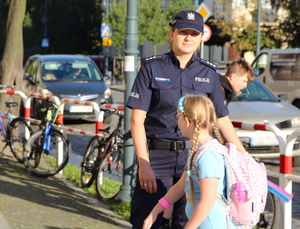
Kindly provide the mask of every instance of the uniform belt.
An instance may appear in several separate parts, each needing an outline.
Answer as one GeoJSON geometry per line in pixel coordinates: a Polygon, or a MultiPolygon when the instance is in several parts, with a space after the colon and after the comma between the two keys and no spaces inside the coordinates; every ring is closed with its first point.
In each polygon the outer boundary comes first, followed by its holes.
{"type": "Polygon", "coordinates": [[[147,140],[148,146],[150,150],[162,149],[174,151],[183,150],[189,148],[191,145],[191,141],[180,140],[174,141],[160,141],[156,139],[150,139],[148,138],[147,140]]]}

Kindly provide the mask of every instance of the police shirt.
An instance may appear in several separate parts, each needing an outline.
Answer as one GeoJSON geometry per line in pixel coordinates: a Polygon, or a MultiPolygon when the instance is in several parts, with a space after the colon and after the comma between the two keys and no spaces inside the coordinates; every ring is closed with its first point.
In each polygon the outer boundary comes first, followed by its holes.
{"type": "Polygon", "coordinates": [[[178,127],[176,118],[177,110],[177,105],[180,98],[186,94],[202,94],[206,95],[213,101],[216,111],[217,117],[223,117],[229,114],[227,107],[224,103],[224,93],[221,88],[219,77],[215,70],[214,65],[199,58],[194,55],[186,68],[181,69],[179,61],[172,51],[160,56],[154,56],[146,59],[139,71],[135,80],[126,105],[130,108],[134,108],[146,111],[147,113],[144,125],[145,125],[146,134],[148,138],[154,138],[165,141],[186,139],[181,133],[178,127]]]}

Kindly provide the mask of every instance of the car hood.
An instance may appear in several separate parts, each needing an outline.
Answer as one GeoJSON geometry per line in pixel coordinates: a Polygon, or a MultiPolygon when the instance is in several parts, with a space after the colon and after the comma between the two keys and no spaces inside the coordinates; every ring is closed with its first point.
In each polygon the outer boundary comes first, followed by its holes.
{"type": "Polygon", "coordinates": [[[72,95],[83,94],[97,94],[102,93],[108,88],[104,82],[98,81],[80,81],[78,82],[44,82],[46,88],[54,94],[72,95]]]}
{"type": "Polygon", "coordinates": [[[251,101],[243,102],[238,102],[234,101],[234,102],[229,103],[228,107],[229,111],[229,116],[232,121],[238,121],[250,123],[266,123],[274,125],[280,122],[296,117],[300,117],[300,110],[294,106],[284,101],[276,102],[251,101]]]}

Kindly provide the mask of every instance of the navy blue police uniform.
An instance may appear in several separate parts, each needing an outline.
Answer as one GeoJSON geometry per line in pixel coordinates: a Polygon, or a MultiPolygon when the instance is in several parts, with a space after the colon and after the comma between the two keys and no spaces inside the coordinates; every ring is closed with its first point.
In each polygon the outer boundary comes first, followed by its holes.
{"type": "MultiPolygon", "coordinates": [[[[130,108],[136,108],[147,112],[144,124],[145,128],[149,151],[149,157],[151,166],[155,174],[158,188],[157,192],[151,194],[142,189],[137,175],[132,199],[131,216],[130,222],[134,228],[142,228],[143,222],[160,198],[164,196],[169,189],[179,180],[184,170],[187,160],[188,155],[187,148],[191,146],[190,141],[182,135],[178,126],[176,117],[177,111],[177,105],[180,98],[186,94],[203,94],[208,96],[214,104],[216,111],[217,117],[223,117],[228,115],[228,110],[224,103],[224,93],[221,88],[219,77],[215,70],[215,66],[212,64],[199,58],[194,55],[186,68],[181,69],[179,61],[172,51],[162,55],[147,58],[139,71],[134,83],[126,105],[130,108]]],[[[174,205],[172,221],[172,228],[184,228],[187,221],[185,213],[185,205],[186,201],[184,197],[178,201],[174,205]]],[[[161,213],[151,228],[159,228],[162,218],[161,213]]]]}

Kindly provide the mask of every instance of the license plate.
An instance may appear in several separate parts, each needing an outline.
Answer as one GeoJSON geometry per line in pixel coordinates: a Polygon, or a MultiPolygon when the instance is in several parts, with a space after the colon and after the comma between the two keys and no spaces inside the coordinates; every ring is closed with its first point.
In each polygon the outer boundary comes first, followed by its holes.
{"type": "Polygon", "coordinates": [[[274,146],[279,145],[279,143],[276,137],[274,136],[257,136],[259,137],[254,137],[250,138],[250,146],[274,146]]]}
{"type": "Polygon", "coordinates": [[[70,111],[72,113],[88,113],[93,112],[93,107],[91,106],[70,106],[69,112],[70,111]]]}

